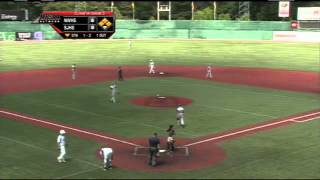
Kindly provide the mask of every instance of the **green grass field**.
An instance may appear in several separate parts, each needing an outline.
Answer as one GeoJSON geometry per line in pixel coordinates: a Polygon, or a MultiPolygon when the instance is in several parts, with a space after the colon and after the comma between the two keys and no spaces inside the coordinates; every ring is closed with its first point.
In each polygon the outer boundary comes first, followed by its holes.
{"type": "MultiPolygon", "coordinates": [[[[74,125],[87,129],[96,130],[126,137],[147,137],[155,131],[162,135],[169,124],[175,124],[175,108],[149,108],[133,105],[128,102],[132,98],[157,94],[187,97],[195,101],[190,105],[185,107],[186,111],[185,121],[188,126],[184,129],[177,127],[177,136],[191,138],[216,133],[310,110],[320,108],[319,94],[303,93],[213,82],[176,77],[170,78],[139,78],[127,80],[119,84],[118,104],[110,104],[107,86],[105,82],[72,87],[1,96],[1,107],[43,118],[74,125]]],[[[227,157],[221,164],[199,170],[173,173],[145,173],[125,170],[118,168],[105,172],[100,169],[101,163],[96,157],[94,152],[101,146],[95,142],[68,135],[68,154],[71,161],[65,164],[55,163],[58,152],[56,148],[56,132],[48,129],[36,127],[29,124],[0,118],[0,142],[1,148],[0,179],[40,178],[57,179],[70,178],[137,179],[152,178],[175,179],[206,179],[210,178],[227,179],[233,178],[242,179],[270,178],[274,179],[293,178],[320,178],[319,144],[320,130],[320,120],[286,126],[224,142],[218,144],[226,151],[227,157]]],[[[119,65],[131,65],[147,64],[148,58],[153,58],[157,64],[176,65],[200,65],[208,63],[223,66],[263,67],[310,71],[319,71],[319,44],[283,43],[272,43],[205,41],[144,41],[133,42],[133,49],[128,49],[127,41],[99,41],[95,42],[65,41],[50,43],[39,43],[1,42],[1,51],[4,52],[3,59],[0,63],[0,71],[9,71],[61,67],[76,63],[80,66],[119,65]],[[116,55],[108,55],[111,51],[116,55]]]]}
{"type": "Polygon", "coordinates": [[[40,43],[16,42],[0,42],[0,54],[3,60],[0,67],[0,71],[18,70],[25,69],[33,69],[69,66],[73,63],[77,63],[80,66],[115,65],[146,65],[150,58],[154,59],[156,64],[177,65],[205,65],[211,62],[213,65],[226,66],[259,67],[276,68],[310,71],[320,71],[319,66],[319,44],[303,43],[273,43],[234,41],[174,40],[134,40],[132,44],[132,49],[128,50],[128,41],[124,40],[116,40],[105,41],[101,40],[91,41],[83,41],[71,40],[69,41],[56,41],[55,43],[45,42],[40,43]],[[128,61],[128,54],[130,58],[128,61]]]}

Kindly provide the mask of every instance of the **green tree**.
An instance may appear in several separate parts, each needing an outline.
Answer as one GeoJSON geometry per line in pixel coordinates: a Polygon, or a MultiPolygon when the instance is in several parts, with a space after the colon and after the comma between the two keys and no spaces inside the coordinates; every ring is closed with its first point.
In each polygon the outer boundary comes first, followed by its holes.
{"type": "Polygon", "coordinates": [[[238,16],[238,12],[239,2],[227,1],[218,1],[217,3],[216,1],[217,7],[217,14],[218,20],[235,20],[238,16]]]}
{"type": "Polygon", "coordinates": [[[172,19],[175,20],[190,20],[191,18],[191,1],[175,1],[173,2],[172,3],[172,19]]]}
{"type": "Polygon", "coordinates": [[[146,20],[150,19],[152,15],[156,20],[156,18],[157,14],[155,13],[157,12],[156,10],[157,2],[155,1],[136,1],[135,4],[135,19],[146,20]]]}
{"type": "Polygon", "coordinates": [[[210,7],[209,7],[205,8],[206,9],[196,11],[194,15],[194,20],[212,20],[213,18],[213,9],[210,7]]]}

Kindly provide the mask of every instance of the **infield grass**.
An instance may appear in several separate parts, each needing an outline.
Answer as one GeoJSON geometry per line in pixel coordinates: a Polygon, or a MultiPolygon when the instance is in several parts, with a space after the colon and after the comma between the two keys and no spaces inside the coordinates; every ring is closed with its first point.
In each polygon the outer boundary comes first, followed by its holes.
{"type": "Polygon", "coordinates": [[[245,126],[318,108],[320,107],[318,94],[299,93],[286,91],[272,90],[247,86],[243,86],[182,78],[167,78],[163,79],[155,78],[138,78],[125,81],[118,84],[117,104],[110,103],[110,91],[108,82],[58,89],[54,89],[43,91],[10,95],[2,97],[3,107],[19,112],[23,112],[41,118],[51,119],[55,121],[59,121],[89,129],[103,131],[122,136],[131,137],[147,137],[155,131],[162,135],[166,135],[165,129],[171,124],[176,124],[175,115],[175,107],[171,108],[156,108],[132,105],[129,101],[134,98],[141,96],[154,96],[157,94],[164,96],[180,96],[190,98],[194,103],[185,107],[185,121],[188,128],[178,130],[177,134],[182,137],[196,137],[228,130],[245,126]]]}

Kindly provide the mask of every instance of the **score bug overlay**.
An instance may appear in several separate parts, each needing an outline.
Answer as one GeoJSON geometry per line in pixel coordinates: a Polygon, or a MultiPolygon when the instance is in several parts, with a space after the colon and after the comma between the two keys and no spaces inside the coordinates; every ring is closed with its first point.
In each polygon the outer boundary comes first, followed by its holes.
{"type": "Polygon", "coordinates": [[[42,13],[40,17],[39,22],[40,23],[50,24],[53,29],[58,33],[65,39],[108,39],[114,34],[115,30],[115,18],[113,13],[108,11],[103,12],[46,12],[42,13]]]}

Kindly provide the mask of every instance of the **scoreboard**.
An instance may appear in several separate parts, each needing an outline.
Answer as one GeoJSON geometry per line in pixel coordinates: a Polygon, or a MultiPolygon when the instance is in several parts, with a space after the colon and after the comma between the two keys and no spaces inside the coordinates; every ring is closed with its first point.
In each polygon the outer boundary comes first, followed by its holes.
{"type": "Polygon", "coordinates": [[[115,18],[112,12],[107,11],[105,12],[44,12],[40,15],[39,22],[40,23],[50,24],[53,29],[58,33],[65,39],[106,39],[110,38],[115,31],[115,18]]]}

